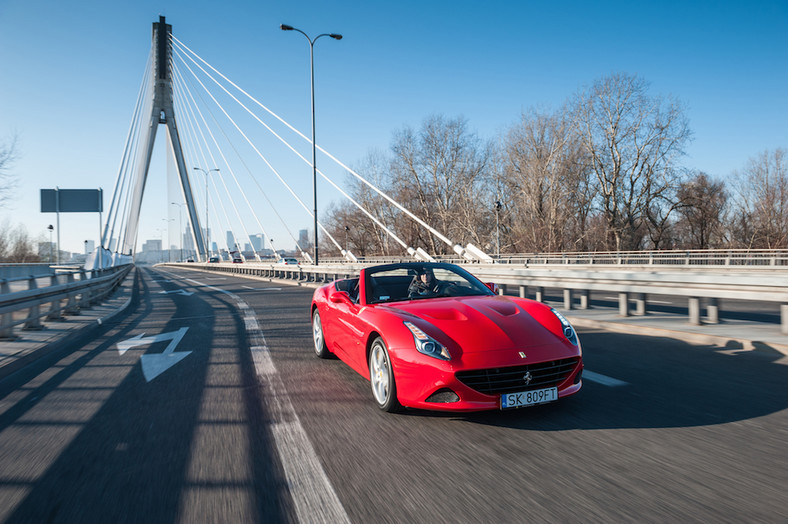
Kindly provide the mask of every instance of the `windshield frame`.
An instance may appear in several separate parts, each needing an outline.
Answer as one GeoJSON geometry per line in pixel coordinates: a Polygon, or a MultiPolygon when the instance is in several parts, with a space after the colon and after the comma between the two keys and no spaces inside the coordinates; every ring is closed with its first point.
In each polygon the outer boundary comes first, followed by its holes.
{"type": "Polygon", "coordinates": [[[365,303],[371,305],[407,301],[452,297],[485,296],[492,296],[496,294],[477,278],[463,268],[455,264],[435,262],[406,262],[369,267],[364,270],[365,303]],[[409,296],[408,289],[414,276],[425,270],[444,275],[448,272],[457,277],[451,284],[447,284],[443,289],[433,294],[409,296]],[[461,282],[461,286],[454,283],[461,282]],[[399,272],[403,274],[391,274],[399,272]]]}

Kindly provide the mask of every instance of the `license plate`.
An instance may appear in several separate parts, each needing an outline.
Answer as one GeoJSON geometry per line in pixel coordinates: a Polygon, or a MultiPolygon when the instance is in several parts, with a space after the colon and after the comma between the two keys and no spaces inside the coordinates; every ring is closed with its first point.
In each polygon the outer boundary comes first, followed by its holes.
{"type": "Polygon", "coordinates": [[[501,409],[524,407],[536,405],[554,401],[558,399],[558,392],[556,387],[542,389],[501,395],[501,409]]]}

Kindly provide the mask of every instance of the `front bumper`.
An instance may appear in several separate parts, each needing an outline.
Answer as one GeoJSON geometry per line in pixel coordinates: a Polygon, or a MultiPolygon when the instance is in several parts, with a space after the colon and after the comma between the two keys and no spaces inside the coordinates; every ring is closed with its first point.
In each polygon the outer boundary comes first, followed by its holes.
{"type": "MultiPolygon", "coordinates": [[[[574,363],[562,377],[552,384],[558,389],[558,397],[563,398],[577,393],[582,387],[581,377],[583,366],[582,358],[579,353],[558,355],[553,359],[533,358],[525,363],[518,357],[515,361],[511,351],[503,352],[478,353],[464,356],[460,362],[442,361],[421,355],[414,355],[409,359],[398,359],[394,369],[398,400],[404,406],[432,410],[463,412],[500,409],[501,392],[488,394],[468,386],[458,377],[458,373],[476,370],[518,368],[531,364],[537,366],[550,360],[573,359],[574,363]]],[[[536,389],[541,386],[527,386],[523,384],[522,389],[517,386],[510,392],[536,389]]]]}

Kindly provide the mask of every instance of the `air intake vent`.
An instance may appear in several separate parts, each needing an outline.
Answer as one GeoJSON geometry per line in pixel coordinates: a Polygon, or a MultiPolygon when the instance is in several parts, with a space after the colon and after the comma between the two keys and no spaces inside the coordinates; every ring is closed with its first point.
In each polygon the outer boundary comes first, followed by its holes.
{"type": "Polygon", "coordinates": [[[497,368],[457,372],[456,376],[463,384],[483,394],[495,395],[525,391],[550,387],[556,387],[567,379],[578,364],[579,358],[571,358],[513,367],[497,368]]]}

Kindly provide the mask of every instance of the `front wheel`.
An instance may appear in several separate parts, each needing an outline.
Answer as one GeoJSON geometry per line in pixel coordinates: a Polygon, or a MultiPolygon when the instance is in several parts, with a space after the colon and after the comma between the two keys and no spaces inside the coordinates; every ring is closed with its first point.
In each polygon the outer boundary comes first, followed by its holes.
{"type": "Polygon", "coordinates": [[[315,308],[312,318],[312,328],[315,354],[320,358],[327,358],[330,356],[330,352],[327,347],[321,320],[319,312],[317,308],[315,308]]]}
{"type": "Polygon", "coordinates": [[[398,412],[402,407],[397,399],[396,386],[390,359],[386,346],[382,338],[377,338],[373,343],[369,358],[370,380],[374,399],[381,410],[388,412],[398,412]]]}

